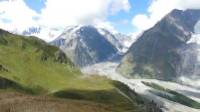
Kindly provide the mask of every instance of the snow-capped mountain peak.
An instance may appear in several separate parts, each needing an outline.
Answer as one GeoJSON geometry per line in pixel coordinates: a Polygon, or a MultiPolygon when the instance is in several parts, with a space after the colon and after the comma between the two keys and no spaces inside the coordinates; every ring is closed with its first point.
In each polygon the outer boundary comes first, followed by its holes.
{"type": "Polygon", "coordinates": [[[118,50],[117,50],[113,44],[111,44],[106,37],[99,33],[98,29],[93,26],[87,25],[88,26],[84,26],[78,25],[80,26],[70,26],[66,28],[65,29],[63,33],[53,41],[50,43],[59,47],[65,52],[68,57],[70,57],[73,62],[77,65],[82,67],[88,65],[93,64],[98,62],[107,60],[114,55],[116,55],[118,50]]]}
{"type": "MultiPolygon", "coordinates": [[[[91,28],[95,30],[103,37],[108,41],[117,49],[119,53],[123,53],[122,54],[126,52],[132,43],[132,38],[133,37],[129,36],[119,33],[113,33],[110,31],[106,29],[92,26],[90,25],[78,25],[74,26],[70,26],[66,27],[63,33],[57,38],[55,39],[57,40],[61,39],[62,40],[66,39],[66,36],[69,40],[69,38],[73,38],[81,35],[80,34],[80,33],[85,31],[85,29],[91,28]]],[[[62,42],[61,42],[62,44],[64,43],[62,42]]]]}

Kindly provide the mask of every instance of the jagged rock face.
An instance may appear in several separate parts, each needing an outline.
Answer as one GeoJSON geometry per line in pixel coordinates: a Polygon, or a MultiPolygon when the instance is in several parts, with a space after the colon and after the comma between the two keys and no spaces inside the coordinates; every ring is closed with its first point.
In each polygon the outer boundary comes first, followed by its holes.
{"type": "Polygon", "coordinates": [[[199,45],[192,43],[188,43],[192,38],[195,31],[195,27],[200,19],[200,10],[188,10],[184,11],[178,10],[174,10],[167,15],[159,22],[152,28],[144,32],[141,36],[131,47],[127,53],[124,57],[121,63],[118,68],[118,71],[129,76],[140,77],[151,78],[155,78],[165,80],[177,80],[179,77],[184,76],[190,77],[194,76],[194,71],[196,71],[195,76],[199,75],[200,71],[196,69],[199,67],[199,63],[197,64],[198,61],[196,61],[199,56],[199,54],[195,52],[198,51],[199,45]]]}
{"type": "Polygon", "coordinates": [[[192,85],[190,84],[197,86],[195,87],[200,87],[200,19],[195,26],[194,29],[193,35],[191,37],[189,41],[187,41],[187,45],[181,47],[177,49],[177,53],[179,54],[181,60],[179,65],[176,69],[176,71],[179,76],[178,81],[180,81],[187,84],[192,85]]]}
{"type": "Polygon", "coordinates": [[[99,33],[105,37],[118,51],[118,53],[123,54],[127,51],[130,46],[131,45],[126,45],[132,42],[132,40],[131,36],[126,35],[119,33],[113,33],[107,30],[102,28],[98,28],[99,33]]]}
{"type": "Polygon", "coordinates": [[[98,62],[107,60],[112,57],[112,56],[117,54],[117,50],[104,36],[99,33],[97,29],[91,26],[73,26],[75,27],[70,27],[66,28],[66,29],[63,34],[62,34],[56,39],[52,42],[50,43],[59,47],[65,52],[68,57],[70,57],[73,62],[77,65],[81,67],[96,63],[98,62]]]}

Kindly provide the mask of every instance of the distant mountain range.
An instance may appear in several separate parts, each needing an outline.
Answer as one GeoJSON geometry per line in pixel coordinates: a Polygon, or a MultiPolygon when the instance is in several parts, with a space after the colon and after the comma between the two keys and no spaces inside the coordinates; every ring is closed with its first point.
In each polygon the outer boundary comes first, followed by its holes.
{"type": "Polygon", "coordinates": [[[31,27],[21,33],[24,35],[32,35],[41,33],[41,28],[39,27],[31,27]]]}
{"type": "Polygon", "coordinates": [[[127,76],[136,77],[149,78],[153,78],[165,80],[176,80],[184,82],[188,79],[195,80],[200,79],[200,69],[199,48],[200,18],[200,10],[188,10],[184,11],[180,10],[173,10],[160,21],[156,25],[150,29],[144,32],[139,38],[130,48],[126,54],[118,67],[118,71],[126,75],[127,76]]]}
{"type": "Polygon", "coordinates": [[[17,29],[9,31],[10,33],[26,36],[35,36],[41,38],[43,40],[48,42],[53,40],[59,36],[62,32],[64,30],[60,29],[53,29],[44,27],[37,25],[39,26],[31,26],[26,29],[25,29],[21,31],[20,31],[17,29]]]}
{"type": "Polygon", "coordinates": [[[45,38],[45,35],[53,39],[49,44],[59,47],[70,59],[74,64],[80,67],[83,67],[98,63],[100,62],[109,61],[116,59],[121,62],[118,67],[117,71],[124,75],[128,77],[145,78],[154,78],[164,80],[170,80],[190,83],[190,82],[195,80],[196,82],[200,81],[200,24],[200,10],[192,10],[192,9],[183,11],[175,9],[168,14],[154,26],[146,31],[138,37],[137,41],[133,43],[133,37],[118,33],[114,33],[106,29],[88,25],[84,25],[70,26],[66,27],[64,31],[62,31],[55,29],[45,29],[38,27],[31,27],[21,33],[26,36],[33,35],[40,36],[45,38]],[[117,57],[123,56],[123,59],[117,57]]]}
{"type": "Polygon", "coordinates": [[[81,66],[85,66],[100,62],[109,60],[118,55],[125,52],[128,48],[126,44],[126,42],[130,40],[131,37],[126,36],[121,34],[114,34],[105,29],[99,28],[97,28],[93,26],[71,26],[66,28],[64,32],[57,38],[53,41],[52,40],[51,44],[59,47],[65,52],[68,57],[70,57],[73,62],[77,65],[81,67],[81,66]]]}

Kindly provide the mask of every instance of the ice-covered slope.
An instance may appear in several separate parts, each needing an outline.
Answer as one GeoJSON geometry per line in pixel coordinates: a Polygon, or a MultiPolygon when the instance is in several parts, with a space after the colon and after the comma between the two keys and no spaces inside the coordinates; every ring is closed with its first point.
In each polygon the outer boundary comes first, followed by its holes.
{"type": "Polygon", "coordinates": [[[101,28],[97,28],[100,34],[101,34],[114,46],[115,46],[120,54],[124,54],[128,49],[131,45],[133,40],[132,41],[132,37],[130,36],[119,33],[113,33],[105,29],[101,28]]]}
{"type": "Polygon", "coordinates": [[[119,63],[108,62],[104,62],[104,63],[95,64],[95,65],[82,68],[82,72],[84,73],[93,75],[94,74],[102,75],[112,79],[115,80],[122,82],[127,85],[133,90],[149,99],[154,101],[159,105],[162,107],[165,112],[198,112],[200,111],[199,109],[195,109],[178,103],[160,97],[156,95],[148,91],[151,90],[153,91],[153,89],[143,84],[142,81],[155,83],[160,85],[164,87],[172,90],[182,94],[198,102],[200,102],[200,91],[199,89],[191,88],[193,87],[184,86],[180,84],[172,82],[155,80],[145,79],[128,79],[123,76],[115,71],[119,63]]]}

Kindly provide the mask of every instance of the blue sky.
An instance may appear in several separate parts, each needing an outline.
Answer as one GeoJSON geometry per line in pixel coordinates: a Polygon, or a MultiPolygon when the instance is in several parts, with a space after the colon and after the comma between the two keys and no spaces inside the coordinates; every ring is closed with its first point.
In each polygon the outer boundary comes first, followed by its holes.
{"type": "Polygon", "coordinates": [[[115,33],[118,32],[126,34],[130,34],[134,37],[136,37],[144,31],[150,28],[154,25],[160,20],[168,13],[174,9],[179,9],[184,10],[190,8],[200,9],[200,4],[199,0],[0,0],[0,28],[20,34],[24,31],[30,28],[34,27],[38,27],[42,29],[40,34],[34,36],[40,37],[42,39],[48,41],[52,40],[64,30],[67,26],[74,25],[94,25],[94,26],[107,29],[115,33]]]}
{"type": "Polygon", "coordinates": [[[114,26],[119,32],[128,33],[133,32],[137,29],[135,28],[134,27],[131,22],[132,22],[133,17],[137,15],[138,14],[142,13],[147,14],[147,9],[150,4],[151,0],[129,0],[130,4],[131,4],[131,8],[129,12],[125,12],[121,11],[115,15],[113,17],[113,15],[108,17],[108,20],[113,21],[115,23],[114,26]],[[127,22],[126,24],[122,24],[124,23],[121,21],[126,20],[127,22]]]}
{"type": "MultiPolygon", "coordinates": [[[[130,10],[128,12],[122,11],[120,11],[116,14],[112,15],[110,15],[107,17],[108,21],[112,22],[113,28],[114,26],[116,30],[123,33],[130,33],[135,31],[136,30],[133,26],[131,22],[132,22],[132,18],[136,15],[140,13],[146,13],[147,9],[150,4],[151,0],[129,0],[129,2],[131,6],[130,10]]],[[[41,13],[41,11],[45,6],[45,0],[24,0],[28,7],[34,10],[38,13],[41,13]]]]}
{"type": "Polygon", "coordinates": [[[0,2],[0,28],[10,31],[18,32],[19,34],[28,29],[34,27],[39,27],[44,31],[39,35],[35,35],[45,40],[49,41],[54,38],[49,39],[49,34],[54,35],[60,34],[57,30],[63,31],[65,27],[72,25],[93,25],[100,28],[104,28],[114,33],[118,32],[126,34],[131,34],[138,31],[137,26],[133,25],[133,19],[136,15],[141,14],[149,15],[147,13],[148,8],[151,4],[152,0],[10,0],[4,0],[0,2]]]}
{"type": "Polygon", "coordinates": [[[45,0],[24,0],[27,5],[32,9],[38,12],[39,13],[41,13],[41,8],[42,10],[45,6],[45,0]]]}

